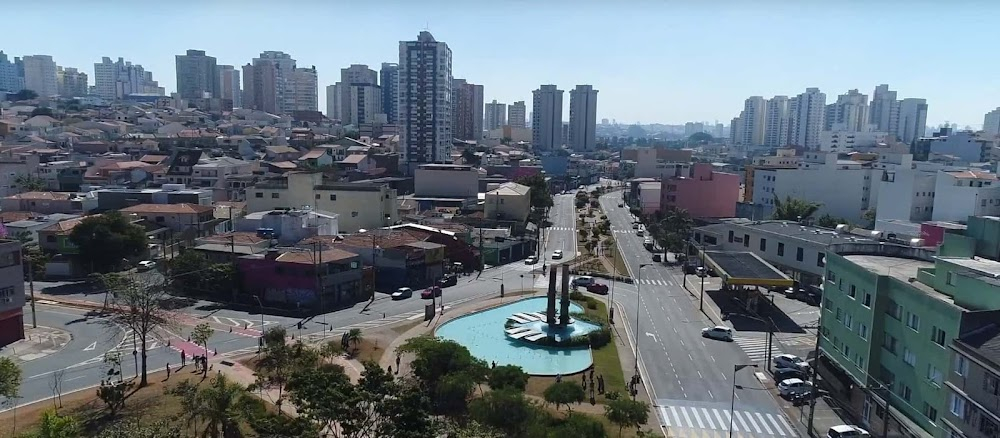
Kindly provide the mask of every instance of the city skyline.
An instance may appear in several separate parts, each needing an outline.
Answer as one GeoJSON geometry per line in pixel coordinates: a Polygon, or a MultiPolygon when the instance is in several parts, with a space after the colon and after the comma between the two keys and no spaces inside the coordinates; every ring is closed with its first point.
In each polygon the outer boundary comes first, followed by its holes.
{"type": "MultiPolygon", "coordinates": [[[[52,24],[44,34],[3,47],[8,56],[51,55],[58,64],[92,74],[90,66],[104,57],[122,57],[151,71],[168,92],[176,91],[175,57],[191,49],[204,51],[221,65],[244,65],[264,50],[284,51],[297,60],[300,67],[316,66],[320,91],[337,82],[341,67],[363,63],[375,69],[383,62],[394,62],[398,43],[427,28],[455,52],[454,75],[485,86],[485,100],[506,103],[528,100],[539,84],[555,84],[566,90],[578,84],[591,84],[602,91],[598,117],[625,122],[681,124],[687,121],[728,121],[748,96],[792,95],[812,86],[831,96],[853,89],[867,90],[886,82],[904,96],[920,96],[929,102],[928,126],[949,122],[980,127],[983,115],[1000,104],[1000,86],[993,85],[987,69],[937,61],[937,55],[955,59],[978,59],[979,49],[969,42],[989,40],[998,31],[974,25],[1000,6],[986,4],[949,11],[951,20],[935,22],[936,33],[913,32],[912,24],[938,17],[938,10],[905,7],[893,1],[871,5],[854,4],[761,8],[729,3],[714,9],[684,2],[670,5],[638,4],[623,13],[595,4],[546,3],[526,17],[513,5],[480,4],[477,16],[489,16],[498,21],[510,19],[537,30],[500,41],[480,36],[481,24],[453,8],[430,8],[390,1],[377,8],[357,5],[338,5],[338,14],[385,21],[384,31],[346,45],[329,44],[310,26],[292,27],[268,35],[266,45],[241,36],[261,35],[259,30],[232,29],[230,38],[206,38],[204,34],[180,33],[170,38],[101,39],[83,51],[62,42],[99,34],[70,24],[112,18],[122,34],[150,32],[147,17],[154,12],[164,22],[189,20],[184,3],[149,7],[139,11],[65,5],[74,12],[54,17],[40,5],[25,5],[17,11],[25,19],[12,23],[11,32],[30,32],[27,24],[41,19],[52,24]],[[719,50],[731,46],[734,37],[747,47],[771,48],[769,41],[784,41],[781,52],[790,62],[768,68],[744,61],[760,51],[719,50]],[[818,34],[801,34],[791,41],[781,36],[797,22],[818,16],[843,28],[835,41],[818,34]],[[610,34],[590,33],[586,28],[619,18],[635,22],[610,34]],[[552,11],[574,15],[573,24],[556,22],[544,29],[531,25],[552,11]],[[882,17],[877,45],[870,41],[875,32],[863,18],[882,17]],[[934,61],[934,75],[916,68],[934,61]],[[671,17],[671,26],[651,25],[665,17],[671,17]],[[384,7],[393,7],[398,13],[385,15],[384,7]]],[[[224,17],[235,23],[266,19],[267,12],[259,8],[231,8],[229,1],[197,6],[202,15],[224,17]]],[[[320,3],[306,3],[318,17],[334,8],[320,3]]],[[[326,108],[326,93],[319,93],[319,108],[326,108]]],[[[568,115],[568,98],[563,111],[568,115]]]]}

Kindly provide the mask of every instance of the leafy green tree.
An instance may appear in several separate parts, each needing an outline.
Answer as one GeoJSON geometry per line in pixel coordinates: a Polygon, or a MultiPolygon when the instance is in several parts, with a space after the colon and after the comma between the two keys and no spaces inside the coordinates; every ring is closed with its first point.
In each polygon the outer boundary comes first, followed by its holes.
{"type": "Polygon", "coordinates": [[[642,401],[636,401],[625,398],[621,398],[611,401],[605,405],[605,415],[609,421],[619,426],[619,436],[621,436],[622,432],[625,427],[634,427],[638,428],[647,423],[649,414],[649,408],[648,404],[642,401]]]}
{"type": "Polygon", "coordinates": [[[52,109],[47,107],[36,107],[30,114],[31,117],[42,115],[51,117],[55,115],[54,114],[52,109]]]}
{"type": "Polygon", "coordinates": [[[502,431],[509,437],[517,437],[524,436],[531,420],[535,415],[536,408],[525,398],[522,392],[511,389],[494,390],[470,402],[469,408],[470,417],[479,422],[502,431]]]}
{"type": "Polygon", "coordinates": [[[99,386],[97,390],[97,396],[105,405],[111,417],[116,416],[119,411],[124,408],[128,393],[134,385],[130,382],[121,382],[113,383],[109,382],[99,386]]]}
{"type": "Polygon", "coordinates": [[[150,423],[142,423],[133,419],[123,419],[103,428],[95,438],[181,438],[181,430],[165,420],[162,420],[150,423]]]}
{"type": "Polygon", "coordinates": [[[205,425],[201,435],[212,438],[240,436],[240,421],[246,411],[243,409],[245,401],[250,396],[242,385],[228,380],[224,375],[220,374],[211,380],[211,384],[206,387],[199,388],[189,380],[185,380],[170,390],[171,393],[181,398],[181,405],[189,425],[196,424],[200,421],[205,425]]]}
{"type": "Polygon", "coordinates": [[[259,361],[256,375],[257,379],[253,386],[257,388],[276,388],[278,392],[278,403],[282,403],[284,389],[290,378],[298,370],[315,368],[320,362],[320,353],[306,346],[300,340],[290,346],[286,341],[286,330],[282,327],[278,326],[267,329],[263,334],[264,344],[259,361]]]}
{"type": "Polygon", "coordinates": [[[489,373],[488,384],[493,390],[510,389],[521,392],[525,390],[529,377],[520,366],[512,365],[501,365],[492,369],[489,373]]]}
{"type": "Polygon", "coordinates": [[[302,370],[291,375],[287,385],[287,390],[291,400],[300,414],[321,425],[322,430],[338,430],[342,428],[348,429],[352,427],[351,418],[352,403],[356,396],[355,389],[351,383],[342,366],[333,364],[324,364],[316,369],[302,370]]]}
{"type": "Polygon", "coordinates": [[[363,339],[363,335],[361,329],[357,328],[351,328],[347,333],[347,339],[349,343],[354,349],[356,351],[359,345],[363,339]]]}
{"type": "Polygon", "coordinates": [[[63,416],[57,413],[55,409],[51,409],[44,412],[43,413],[39,423],[37,432],[31,436],[38,438],[76,438],[81,436],[82,430],[79,421],[74,417],[70,415],[63,416]]]}
{"type": "Polygon", "coordinates": [[[141,375],[139,386],[143,387],[148,384],[147,373],[147,347],[158,330],[176,327],[174,315],[164,308],[163,304],[167,298],[166,288],[161,277],[139,274],[127,274],[129,275],[104,276],[110,300],[109,305],[111,312],[102,321],[109,330],[116,331],[123,327],[132,330],[138,341],[137,350],[140,357],[141,375]]]}
{"type": "Polygon", "coordinates": [[[78,247],[80,259],[89,263],[93,272],[108,272],[122,266],[124,261],[142,255],[147,249],[147,237],[143,228],[131,223],[128,218],[115,210],[101,215],[87,216],[72,231],[70,235],[71,242],[78,247]]]}
{"type": "Polygon", "coordinates": [[[551,426],[547,438],[605,438],[607,435],[603,425],[600,421],[593,417],[578,413],[571,412],[562,422],[551,426]]]}
{"type": "Polygon", "coordinates": [[[816,221],[817,226],[828,228],[836,228],[836,226],[842,224],[846,224],[850,225],[850,222],[845,219],[841,218],[834,217],[828,214],[824,214],[819,218],[816,221]]]}
{"type": "Polygon", "coordinates": [[[428,337],[410,338],[398,351],[414,353],[415,358],[410,365],[423,390],[432,397],[433,413],[445,415],[465,415],[468,401],[476,384],[485,382],[488,369],[484,361],[474,358],[465,347],[452,341],[428,337]]]}
{"type": "MultiPolygon", "coordinates": [[[[214,329],[207,323],[201,323],[194,328],[191,334],[191,340],[197,345],[201,345],[205,350],[205,355],[209,356],[207,343],[208,341],[214,333],[214,329]]],[[[207,375],[208,367],[206,366],[203,370],[203,375],[207,375]]]]}
{"type": "Polygon", "coordinates": [[[789,196],[783,201],[775,195],[774,204],[774,210],[772,215],[772,219],[778,220],[797,221],[801,219],[806,219],[812,216],[820,208],[820,204],[804,200],[793,198],[789,196]]]}
{"type": "Polygon", "coordinates": [[[481,161],[479,157],[475,153],[472,149],[467,149],[462,152],[461,156],[465,164],[473,166],[479,166],[481,161]]]}
{"type": "Polygon", "coordinates": [[[228,297],[236,284],[238,275],[232,263],[212,263],[202,254],[192,251],[185,251],[169,261],[170,276],[171,280],[170,287],[175,294],[182,295],[210,295],[228,297]]]}
{"type": "Polygon", "coordinates": [[[12,400],[18,396],[18,392],[22,381],[22,369],[10,358],[5,356],[0,358],[0,396],[8,400],[12,400]]]}
{"type": "Polygon", "coordinates": [[[47,184],[40,178],[27,174],[21,174],[16,177],[14,183],[21,190],[27,192],[43,191],[47,189],[47,184]]]}
{"type": "Polygon", "coordinates": [[[579,403],[585,400],[585,392],[581,385],[568,380],[564,380],[553,384],[546,388],[543,394],[544,400],[548,403],[554,404],[558,410],[560,405],[564,405],[570,410],[570,403],[579,403]]]}
{"type": "Polygon", "coordinates": [[[263,400],[256,397],[246,397],[243,402],[243,417],[249,427],[260,437],[305,438],[313,438],[321,436],[318,425],[304,416],[297,416],[291,417],[271,412],[263,400]]]}
{"type": "Polygon", "coordinates": [[[30,100],[38,98],[38,93],[32,90],[28,89],[24,89],[16,93],[11,96],[11,100],[16,102],[17,101],[30,100]]]}
{"type": "Polygon", "coordinates": [[[547,181],[541,174],[532,175],[520,178],[515,182],[526,186],[530,189],[529,193],[530,205],[533,209],[543,209],[548,208],[554,205],[547,181]]]}

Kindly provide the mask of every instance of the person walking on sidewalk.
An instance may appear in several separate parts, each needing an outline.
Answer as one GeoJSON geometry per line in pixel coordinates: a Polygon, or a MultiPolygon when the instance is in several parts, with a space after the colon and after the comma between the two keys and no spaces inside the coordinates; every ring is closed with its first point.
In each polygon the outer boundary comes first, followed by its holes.
{"type": "Polygon", "coordinates": [[[166,376],[166,380],[169,380],[171,372],[171,370],[169,362],[167,362],[166,367],[166,371],[167,375],[166,376]]]}
{"type": "Polygon", "coordinates": [[[182,369],[185,365],[186,367],[186,356],[184,352],[182,351],[180,353],[181,364],[182,369]]]}

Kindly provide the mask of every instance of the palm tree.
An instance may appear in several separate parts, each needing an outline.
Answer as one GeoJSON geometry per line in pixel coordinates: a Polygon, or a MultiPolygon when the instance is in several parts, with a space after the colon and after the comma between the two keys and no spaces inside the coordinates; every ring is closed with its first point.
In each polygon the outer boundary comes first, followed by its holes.
{"type": "Polygon", "coordinates": [[[806,219],[813,215],[820,208],[820,204],[795,198],[789,196],[782,200],[776,196],[774,200],[774,211],[772,215],[772,219],[779,220],[792,220],[797,221],[802,219],[806,219]]]}
{"type": "Polygon", "coordinates": [[[347,340],[352,345],[355,350],[357,349],[358,345],[363,339],[363,337],[361,329],[355,328],[348,331],[347,340]]]}
{"type": "Polygon", "coordinates": [[[247,394],[245,388],[238,383],[229,381],[224,375],[220,374],[211,380],[210,386],[198,389],[187,380],[171,391],[182,398],[182,405],[189,424],[195,424],[199,421],[204,422],[205,426],[201,435],[213,438],[226,437],[240,437],[239,421],[244,410],[244,398],[247,394]]]}

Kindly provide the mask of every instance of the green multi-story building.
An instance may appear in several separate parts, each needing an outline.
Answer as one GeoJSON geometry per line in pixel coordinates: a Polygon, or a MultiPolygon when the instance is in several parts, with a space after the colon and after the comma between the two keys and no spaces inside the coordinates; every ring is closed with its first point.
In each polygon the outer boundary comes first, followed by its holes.
{"type": "Polygon", "coordinates": [[[1000,226],[1000,217],[970,217],[965,234],[948,234],[936,254],[911,248],[883,246],[876,250],[871,248],[855,253],[828,254],[821,315],[820,370],[827,383],[849,395],[846,400],[874,435],[882,436],[885,400],[889,400],[888,436],[949,437],[949,430],[943,426],[942,416],[949,408],[945,381],[953,360],[952,343],[961,336],[1000,321],[1000,226]]]}

